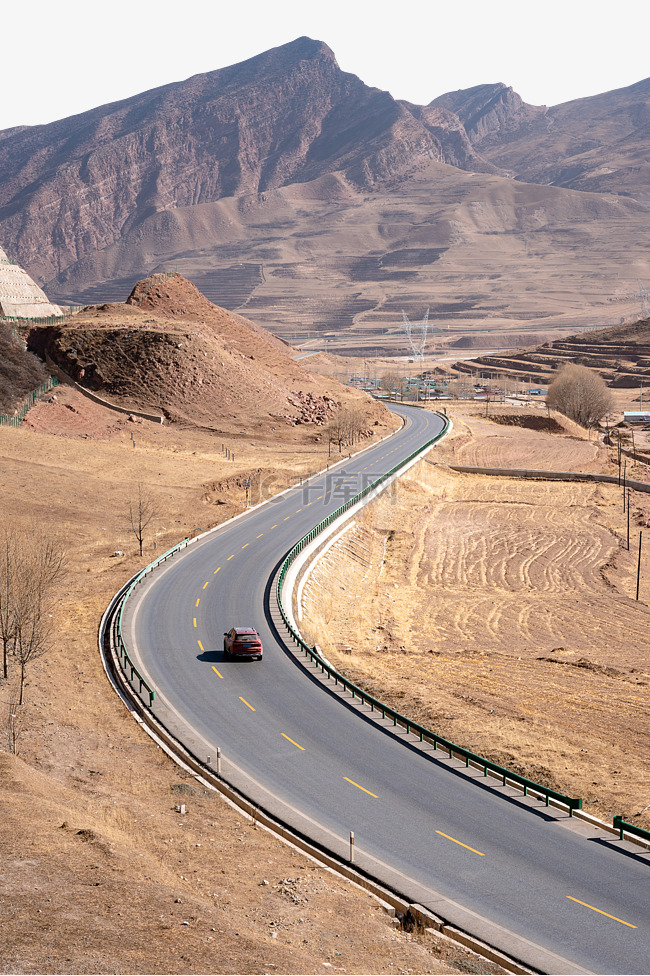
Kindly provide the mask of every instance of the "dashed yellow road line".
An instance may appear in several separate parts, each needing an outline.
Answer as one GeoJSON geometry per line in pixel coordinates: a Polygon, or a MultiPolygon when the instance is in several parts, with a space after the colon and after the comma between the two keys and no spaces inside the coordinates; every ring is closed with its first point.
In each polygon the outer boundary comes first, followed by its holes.
{"type": "Polygon", "coordinates": [[[193,619],[193,625],[195,629],[197,626],[197,619],[195,616],[193,619]]]}
{"type": "Polygon", "coordinates": [[[214,570],[214,574],[216,575],[220,570],[221,567],[216,567],[218,568],[214,570]]]}
{"type": "Polygon", "coordinates": [[[200,602],[200,598],[197,598],[196,602],[195,607],[198,607],[200,602]]]}
{"type": "Polygon", "coordinates": [[[228,558],[227,556],[227,561],[228,561],[234,557],[234,554],[231,554],[228,558]]]}
{"type": "Polygon", "coordinates": [[[281,733],[281,735],[300,750],[305,751],[304,747],[301,746],[291,738],[287,735],[285,733],[281,733]]]}
{"type": "Polygon", "coordinates": [[[271,525],[271,529],[275,529],[277,526],[277,524],[276,524],[272,526],[271,525]]]}
{"type": "Polygon", "coordinates": [[[204,649],[202,644],[200,640],[197,640],[197,643],[201,651],[204,652],[204,649]]]}
{"type": "Polygon", "coordinates": [[[444,833],[442,831],[436,830],[436,834],[437,833],[442,836],[480,856],[485,856],[483,853],[475,849],[444,833]]]}
{"type": "Polygon", "coordinates": [[[246,548],[249,544],[250,543],[247,543],[241,546],[241,548],[242,550],[246,548]]]}
{"type": "Polygon", "coordinates": [[[264,533],[260,533],[256,538],[258,539],[262,537],[264,533]]]}
{"type": "Polygon", "coordinates": [[[206,581],[203,586],[203,590],[204,590],[208,587],[209,583],[209,581],[206,581]]]}
{"type": "Polygon", "coordinates": [[[253,711],[257,710],[256,709],[246,701],[243,697],[239,696],[240,700],[250,709],[253,711]]]}
{"type": "Polygon", "coordinates": [[[217,674],[219,678],[223,679],[223,675],[218,671],[214,665],[213,664],[212,669],[216,674],[217,674]]]}
{"type": "Polygon", "coordinates": [[[374,797],[374,798],[378,798],[378,795],[375,794],[361,786],[347,777],[343,777],[347,782],[353,785],[364,792],[374,797]]]}
{"type": "Polygon", "coordinates": [[[288,516],[284,518],[284,521],[288,520],[292,517],[290,516],[288,516]]]}
{"type": "Polygon", "coordinates": [[[302,511],[302,507],[301,509],[296,510],[296,514],[301,512],[302,511]]]}
{"type": "Polygon", "coordinates": [[[630,928],[638,928],[634,925],[624,921],[617,917],[612,915],[570,896],[565,896],[570,900],[575,902],[596,912],[616,921],[630,928]]]}

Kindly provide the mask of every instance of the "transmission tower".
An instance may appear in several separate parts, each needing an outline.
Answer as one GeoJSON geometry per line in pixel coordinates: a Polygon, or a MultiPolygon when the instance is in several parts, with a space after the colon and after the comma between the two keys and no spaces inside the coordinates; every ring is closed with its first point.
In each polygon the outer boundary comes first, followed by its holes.
{"type": "Polygon", "coordinates": [[[402,311],[405,333],[407,337],[414,359],[423,359],[424,351],[428,330],[428,324],[429,308],[428,308],[420,324],[413,326],[405,312],[402,311]],[[419,331],[419,342],[416,344],[418,329],[419,331]]]}
{"type": "Polygon", "coordinates": [[[642,304],[642,317],[646,318],[650,317],[650,313],[648,305],[648,299],[649,297],[647,289],[644,288],[640,280],[637,278],[639,286],[639,293],[634,297],[640,297],[642,304]]]}

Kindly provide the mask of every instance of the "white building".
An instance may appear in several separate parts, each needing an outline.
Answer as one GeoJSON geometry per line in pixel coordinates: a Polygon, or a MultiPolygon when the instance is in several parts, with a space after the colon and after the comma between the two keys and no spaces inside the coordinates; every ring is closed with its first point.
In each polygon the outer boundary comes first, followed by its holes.
{"type": "Polygon", "coordinates": [[[59,316],[63,314],[61,308],[57,305],[50,303],[46,295],[20,266],[10,261],[4,251],[0,247],[0,316],[28,318],[34,318],[52,316],[59,316]]]}

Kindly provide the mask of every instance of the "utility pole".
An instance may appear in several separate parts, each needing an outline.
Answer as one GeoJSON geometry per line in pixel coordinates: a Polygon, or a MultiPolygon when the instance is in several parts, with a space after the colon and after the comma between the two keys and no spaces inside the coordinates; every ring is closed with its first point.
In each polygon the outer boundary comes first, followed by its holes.
{"type": "Polygon", "coordinates": [[[642,530],[639,534],[638,564],[637,569],[636,599],[638,602],[639,596],[640,572],[641,561],[642,539],[642,530]]]}
{"type": "Polygon", "coordinates": [[[627,549],[629,552],[630,546],[630,493],[631,489],[628,488],[627,509],[627,549]]]}

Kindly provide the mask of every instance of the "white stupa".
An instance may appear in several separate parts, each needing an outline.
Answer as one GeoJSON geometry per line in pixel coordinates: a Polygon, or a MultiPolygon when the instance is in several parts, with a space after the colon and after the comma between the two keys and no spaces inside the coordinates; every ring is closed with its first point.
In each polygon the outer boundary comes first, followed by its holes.
{"type": "Polygon", "coordinates": [[[4,252],[0,247],[0,316],[6,316],[26,318],[34,318],[50,316],[59,316],[63,314],[60,307],[51,303],[43,291],[37,286],[24,269],[9,260],[4,252]]]}

